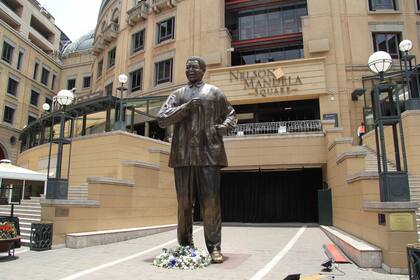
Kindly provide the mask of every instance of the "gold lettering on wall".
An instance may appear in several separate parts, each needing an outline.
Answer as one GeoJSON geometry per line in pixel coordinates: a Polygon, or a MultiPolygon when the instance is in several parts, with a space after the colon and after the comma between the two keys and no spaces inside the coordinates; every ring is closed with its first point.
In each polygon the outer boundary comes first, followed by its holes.
{"type": "Polygon", "coordinates": [[[253,89],[255,91],[251,95],[266,97],[266,96],[285,95],[292,93],[293,91],[297,91],[297,86],[303,84],[298,74],[296,77],[286,76],[281,68],[276,69],[258,70],[241,72],[237,71],[230,71],[230,81],[242,81],[244,86],[245,90],[253,89]]]}

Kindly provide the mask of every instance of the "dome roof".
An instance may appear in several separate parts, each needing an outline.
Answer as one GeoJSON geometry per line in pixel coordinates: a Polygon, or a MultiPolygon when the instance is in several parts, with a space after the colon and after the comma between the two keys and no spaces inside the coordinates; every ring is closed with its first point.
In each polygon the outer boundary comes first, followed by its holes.
{"type": "Polygon", "coordinates": [[[90,31],[90,32],[82,36],[74,42],[71,43],[67,45],[64,49],[62,53],[62,56],[66,56],[73,53],[82,52],[91,49],[93,45],[94,37],[94,31],[90,31]]]}

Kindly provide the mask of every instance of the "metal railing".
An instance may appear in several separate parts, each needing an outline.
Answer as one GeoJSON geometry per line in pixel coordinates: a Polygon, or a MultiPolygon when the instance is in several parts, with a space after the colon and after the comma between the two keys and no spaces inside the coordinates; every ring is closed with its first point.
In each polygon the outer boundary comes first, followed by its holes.
{"type": "Polygon", "coordinates": [[[288,121],[274,122],[252,123],[238,124],[236,128],[227,135],[229,136],[259,135],[276,134],[316,133],[322,131],[322,125],[320,120],[301,120],[297,121],[288,121]]]}

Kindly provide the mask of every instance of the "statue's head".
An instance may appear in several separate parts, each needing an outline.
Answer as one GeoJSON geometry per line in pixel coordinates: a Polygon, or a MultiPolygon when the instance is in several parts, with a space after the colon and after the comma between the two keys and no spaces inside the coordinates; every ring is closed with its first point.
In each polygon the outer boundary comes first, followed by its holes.
{"type": "Polygon", "coordinates": [[[187,60],[186,65],[186,70],[185,72],[188,79],[191,83],[195,83],[201,81],[205,73],[206,69],[206,65],[205,61],[201,58],[197,56],[192,56],[187,60]]]}

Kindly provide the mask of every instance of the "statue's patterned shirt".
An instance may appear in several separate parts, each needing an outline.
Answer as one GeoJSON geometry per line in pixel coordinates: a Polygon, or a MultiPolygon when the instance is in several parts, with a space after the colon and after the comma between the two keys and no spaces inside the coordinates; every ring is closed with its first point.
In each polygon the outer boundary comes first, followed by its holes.
{"type": "Polygon", "coordinates": [[[158,116],[158,122],[161,127],[167,127],[173,124],[174,128],[169,163],[169,167],[198,166],[218,166],[222,167],[227,166],[227,159],[223,142],[223,136],[217,132],[215,125],[222,124],[226,126],[228,130],[234,129],[237,122],[236,113],[221,90],[214,86],[200,82],[194,84],[189,84],[177,90],[170,95],[160,110],[158,116]],[[201,103],[198,108],[188,109],[186,105],[192,98],[199,98],[201,103]]]}

